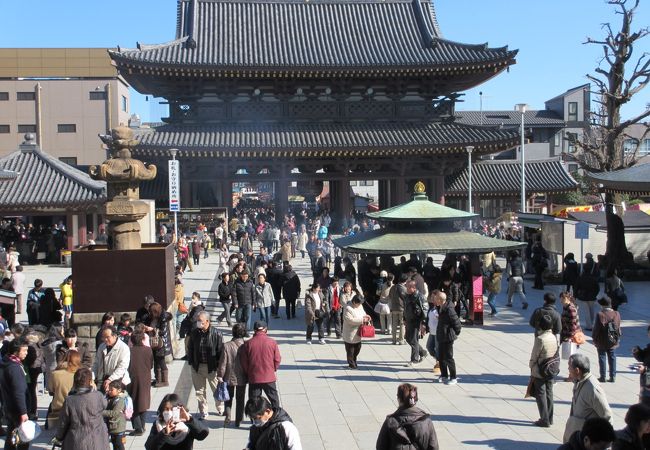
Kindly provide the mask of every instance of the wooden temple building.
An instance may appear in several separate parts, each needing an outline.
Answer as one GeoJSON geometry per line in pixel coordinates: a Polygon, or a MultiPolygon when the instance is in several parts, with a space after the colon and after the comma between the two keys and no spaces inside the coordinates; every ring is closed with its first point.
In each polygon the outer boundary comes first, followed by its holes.
{"type": "Polygon", "coordinates": [[[351,206],[350,180],[379,180],[379,207],[386,208],[406,202],[416,180],[423,180],[434,201],[444,203],[445,179],[467,166],[467,146],[473,146],[474,159],[511,148],[519,143],[518,131],[462,124],[453,120],[458,93],[487,81],[515,63],[516,51],[480,45],[467,45],[442,38],[432,0],[178,0],[176,38],[166,43],[110,51],[110,56],[122,76],[140,93],[166,99],[170,111],[162,126],[140,133],[141,144],[134,150],[135,157],[165,168],[170,148],[177,148],[181,169],[181,204],[185,207],[232,206],[232,182],[275,182],[275,206],[278,211],[288,210],[288,185],[296,181],[299,193],[307,197],[319,195],[324,181],[329,181],[333,218],[349,213],[351,206]]]}

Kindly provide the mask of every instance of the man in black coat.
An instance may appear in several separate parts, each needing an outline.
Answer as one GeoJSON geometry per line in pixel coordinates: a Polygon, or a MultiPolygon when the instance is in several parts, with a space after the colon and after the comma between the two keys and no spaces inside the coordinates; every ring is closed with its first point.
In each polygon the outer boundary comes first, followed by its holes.
{"type": "Polygon", "coordinates": [[[542,331],[539,324],[541,318],[545,315],[549,315],[552,319],[552,333],[557,336],[560,334],[562,326],[560,313],[556,310],[555,306],[556,298],[555,294],[546,292],[544,295],[544,304],[542,307],[538,308],[532,313],[529,324],[535,329],[535,336],[539,335],[542,331]]]}
{"type": "MultiPolygon", "coordinates": [[[[191,368],[191,372],[192,382],[196,392],[200,420],[207,415],[208,407],[208,399],[206,396],[206,382],[208,383],[212,394],[216,391],[218,383],[217,378],[217,366],[224,348],[222,333],[210,324],[210,314],[206,311],[202,311],[197,314],[197,327],[192,330],[188,344],[187,361],[191,368]]],[[[217,410],[221,415],[223,412],[223,407],[222,402],[217,402],[217,410]]]]}
{"type": "Polygon", "coordinates": [[[282,288],[283,296],[285,300],[287,319],[295,318],[295,309],[296,301],[300,294],[301,289],[300,280],[297,274],[293,270],[291,265],[285,265],[282,277],[282,288]]]}
{"type": "Polygon", "coordinates": [[[26,357],[28,352],[28,343],[20,339],[12,340],[8,345],[8,350],[0,365],[0,393],[3,401],[4,419],[7,425],[7,437],[5,443],[4,449],[17,449],[21,450],[29,448],[29,444],[21,444],[14,446],[11,442],[11,438],[12,432],[28,419],[27,403],[28,391],[25,372],[23,367],[22,362],[26,357]]]}
{"type": "Polygon", "coordinates": [[[275,300],[274,304],[272,306],[272,311],[274,318],[279,318],[279,305],[282,293],[282,270],[275,261],[270,261],[267,270],[266,268],[267,280],[271,285],[275,300]]]}
{"type": "Polygon", "coordinates": [[[407,294],[404,300],[405,339],[411,348],[410,365],[416,364],[422,361],[428,354],[426,350],[419,344],[420,334],[420,327],[425,323],[426,313],[424,305],[426,301],[417,289],[417,283],[413,280],[409,280],[406,284],[406,290],[407,294]]]}
{"type": "Polygon", "coordinates": [[[436,332],[436,339],[439,346],[439,353],[438,357],[440,362],[441,376],[438,381],[447,384],[457,384],[456,367],[453,355],[453,345],[461,331],[461,324],[455,310],[455,306],[452,300],[447,298],[447,295],[443,292],[438,292],[434,298],[434,305],[440,306],[438,326],[436,332]]]}
{"type": "Polygon", "coordinates": [[[247,331],[250,331],[252,326],[252,310],[255,298],[256,298],[255,286],[252,280],[249,279],[249,275],[247,271],[241,271],[240,278],[235,281],[231,294],[232,296],[232,303],[233,307],[236,311],[237,322],[246,324],[247,331]]]}

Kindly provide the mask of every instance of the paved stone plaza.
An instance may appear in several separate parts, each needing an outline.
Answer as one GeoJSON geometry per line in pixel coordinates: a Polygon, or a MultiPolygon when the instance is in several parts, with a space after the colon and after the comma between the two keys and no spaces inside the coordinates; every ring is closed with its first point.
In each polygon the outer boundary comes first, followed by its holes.
{"type": "MultiPolygon", "coordinates": [[[[365,341],[359,357],[359,371],[348,370],[342,341],[332,339],[325,345],[305,345],[302,308],[295,320],[278,319],[270,323],[270,335],[278,340],[282,355],[282,364],[278,376],[282,404],[298,426],[304,449],[373,449],[384,417],[396,408],[395,390],[401,382],[413,383],[419,386],[420,407],[431,413],[442,449],[470,448],[475,449],[554,449],[560,444],[570,405],[572,383],[558,381],[555,386],[555,424],[549,429],[537,428],[531,423],[539,417],[534,399],[523,399],[529,375],[528,362],[534,336],[527,322],[534,308],[541,305],[543,292],[533,290],[529,279],[527,285],[530,307],[524,312],[515,299],[515,308],[501,308],[497,318],[487,318],[484,327],[464,327],[455,348],[460,384],[452,386],[435,383],[430,357],[416,368],[408,368],[409,346],[392,346],[389,337],[378,335],[376,339],[365,341]]],[[[631,302],[621,310],[623,318],[623,336],[618,359],[618,374],[616,384],[605,384],[605,390],[614,414],[614,425],[617,430],[624,426],[623,419],[628,406],[636,401],[639,376],[628,368],[633,360],[629,354],[634,345],[644,346],[647,341],[645,330],[650,318],[650,307],[645,304],[645,291],[650,285],[646,283],[626,283],[631,302]]],[[[211,414],[207,419],[211,432],[206,440],[195,444],[195,449],[241,449],[245,447],[249,422],[245,421],[240,429],[223,429],[223,418],[211,414]]],[[[186,297],[196,290],[209,299],[210,308],[217,311],[215,274],[218,260],[212,253],[194,272],[184,275],[186,297]]],[[[170,366],[170,380],[174,390],[186,400],[191,413],[197,409],[188,366],[179,359],[170,366]]],[[[28,286],[38,277],[44,279],[46,286],[57,286],[69,272],[68,268],[36,266],[25,268],[28,286]]],[[[293,261],[305,287],[309,281],[307,260],[298,258],[293,261]]],[[[590,357],[593,371],[598,372],[595,348],[588,342],[581,350],[590,357]]],[[[51,430],[44,432],[32,448],[49,449],[51,430]]],[[[127,449],[143,449],[146,436],[127,439],[127,449]]],[[[171,389],[153,389],[151,409],[156,409],[163,395],[171,389]]],[[[44,417],[50,398],[46,393],[39,398],[39,417],[44,417]]],[[[559,381],[567,375],[566,362],[563,361],[559,381]]],[[[503,291],[497,299],[498,306],[506,303],[503,291]]],[[[559,292],[561,286],[549,286],[549,291],[559,292]]]]}

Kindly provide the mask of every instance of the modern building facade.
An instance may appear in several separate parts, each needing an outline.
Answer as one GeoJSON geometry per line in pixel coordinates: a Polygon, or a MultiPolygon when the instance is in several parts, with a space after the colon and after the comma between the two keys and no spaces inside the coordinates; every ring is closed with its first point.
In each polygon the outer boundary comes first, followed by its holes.
{"type": "MultiPolygon", "coordinates": [[[[553,195],[576,189],[577,183],[569,174],[579,172],[579,166],[574,156],[578,149],[574,143],[581,140],[590,127],[590,85],[586,84],[571,89],[545,102],[545,110],[526,109],[523,113],[525,136],[525,159],[527,206],[527,212],[541,212],[544,208],[548,213],[553,203],[553,195]]],[[[520,210],[521,182],[521,145],[515,145],[504,152],[483,157],[473,169],[473,190],[474,203],[484,218],[495,218],[506,212],[520,210]]],[[[503,111],[456,111],[458,122],[469,125],[511,130],[520,130],[522,121],[522,112],[514,109],[503,111]]],[[[468,190],[468,169],[463,170],[446,178],[447,198],[454,206],[464,208],[467,202],[468,190]]]]}
{"type": "Polygon", "coordinates": [[[104,134],[113,127],[128,123],[130,102],[128,85],[112,65],[106,49],[96,48],[6,48],[0,50],[0,157],[11,153],[23,142],[25,133],[35,133],[38,146],[53,156],[71,165],[87,165],[99,163],[106,159],[106,153],[96,135],[104,134]]]}
{"type": "Polygon", "coordinates": [[[109,52],[120,74],[140,93],[165,98],[171,109],[165,125],[141,133],[136,155],[163,168],[171,148],[178,148],[181,168],[181,202],[189,207],[232,206],[232,182],[266,181],[275,183],[275,203],[279,212],[288,209],[288,186],[295,181],[300,195],[314,199],[328,180],[333,212],[343,215],[352,210],[350,181],[373,180],[378,183],[379,205],[385,207],[405,202],[415,180],[423,179],[434,199],[444,202],[444,178],[466,165],[465,146],[474,146],[476,157],[500,152],[516,145],[519,132],[463,124],[453,120],[457,93],[487,81],[515,63],[516,51],[448,41],[442,37],[431,0],[350,1],[322,0],[315,2],[284,0],[237,2],[226,0],[178,0],[176,36],[171,42],[109,52]]]}

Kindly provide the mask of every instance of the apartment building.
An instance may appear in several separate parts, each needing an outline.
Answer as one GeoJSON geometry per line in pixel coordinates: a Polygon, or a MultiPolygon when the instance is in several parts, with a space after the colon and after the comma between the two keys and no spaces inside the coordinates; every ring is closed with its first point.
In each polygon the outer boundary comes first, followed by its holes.
{"type": "Polygon", "coordinates": [[[15,151],[23,141],[25,133],[35,133],[39,147],[51,155],[71,165],[87,165],[101,163],[107,156],[97,136],[120,124],[127,125],[130,114],[129,85],[117,74],[105,48],[0,48],[0,158],[15,151]]]}

